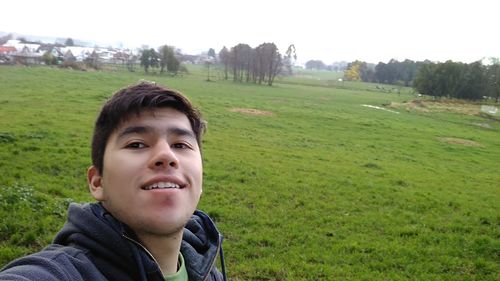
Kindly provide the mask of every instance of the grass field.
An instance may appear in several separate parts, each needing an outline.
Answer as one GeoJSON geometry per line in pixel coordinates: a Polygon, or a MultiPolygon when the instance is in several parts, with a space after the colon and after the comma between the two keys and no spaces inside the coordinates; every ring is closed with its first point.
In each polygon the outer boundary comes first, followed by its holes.
{"type": "Polygon", "coordinates": [[[201,69],[182,77],[170,77],[121,72],[84,72],[38,67],[0,67],[0,254],[0,267],[14,258],[37,250],[47,244],[64,222],[68,202],[90,202],[84,173],[90,162],[90,140],[93,122],[103,101],[118,89],[142,79],[152,80],[184,92],[203,112],[209,128],[204,140],[204,194],[199,207],[214,217],[225,238],[224,247],[229,280],[500,280],[500,123],[494,119],[448,111],[424,111],[403,107],[389,108],[398,113],[362,106],[400,104],[413,99],[409,89],[403,89],[399,95],[378,89],[372,84],[325,85],[310,77],[284,78],[271,87],[222,81],[206,82],[201,69]]]}

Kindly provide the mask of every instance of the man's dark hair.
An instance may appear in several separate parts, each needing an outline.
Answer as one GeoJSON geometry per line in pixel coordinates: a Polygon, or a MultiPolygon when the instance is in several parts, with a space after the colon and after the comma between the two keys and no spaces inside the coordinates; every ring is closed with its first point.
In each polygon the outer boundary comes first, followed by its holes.
{"type": "Polygon", "coordinates": [[[103,169],[103,160],[107,142],[110,136],[116,128],[134,114],[138,115],[145,110],[153,110],[157,108],[172,108],[177,110],[186,115],[189,121],[196,138],[196,139],[201,150],[201,137],[205,130],[205,123],[201,118],[200,112],[192,106],[191,102],[179,92],[159,86],[151,82],[142,82],[117,91],[104,105],[96,121],[94,131],[92,142],[92,163],[97,169],[102,176],[103,169]]]}

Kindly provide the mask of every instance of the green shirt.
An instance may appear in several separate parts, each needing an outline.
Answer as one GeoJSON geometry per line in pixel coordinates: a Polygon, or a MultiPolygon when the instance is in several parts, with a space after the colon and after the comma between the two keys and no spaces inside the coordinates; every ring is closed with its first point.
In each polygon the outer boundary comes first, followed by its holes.
{"type": "Polygon", "coordinates": [[[164,276],[165,280],[166,281],[188,281],[188,276],[185,265],[184,259],[181,253],[179,253],[179,263],[180,265],[178,270],[175,274],[171,275],[164,276]]]}

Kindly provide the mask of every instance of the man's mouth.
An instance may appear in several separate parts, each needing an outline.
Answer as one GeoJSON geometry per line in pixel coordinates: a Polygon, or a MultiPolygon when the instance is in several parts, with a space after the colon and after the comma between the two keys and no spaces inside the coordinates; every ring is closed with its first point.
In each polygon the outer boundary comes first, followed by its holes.
{"type": "Polygon", "coordinates": [[[141,189],[147,190],[160,189],[182,189],[183,187],[175,183],[169,182],[157,182],[159,183],[154,183],[150,185],[145,186],[141,189]]]}

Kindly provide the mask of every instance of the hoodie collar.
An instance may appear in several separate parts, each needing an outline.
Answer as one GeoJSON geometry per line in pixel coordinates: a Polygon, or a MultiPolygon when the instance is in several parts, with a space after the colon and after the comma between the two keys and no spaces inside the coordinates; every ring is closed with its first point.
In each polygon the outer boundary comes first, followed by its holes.
{"type": "MultiPolygon", "coordinates": [[[[161,271],[151,255],[139,242],[134,232],[126,225],[116,219],[99,203],[78,204],[71,203],[68,210],[68,221],[54,239],[54,244],[68,245],[89,250],[96,265],[105,274],[116,274],[116,271],[131,273],[135,280],[143,280],[152,274],[161,276],[161,271]]],[[[183,240],[181,244],[181,252],[184,258],[190,280],[203,280],[209,274],[215,263],[217,255],[222,243],[222,237],[211,219],[203,212],[196,210],[185,227],[183,234],[183,240]]]]}

